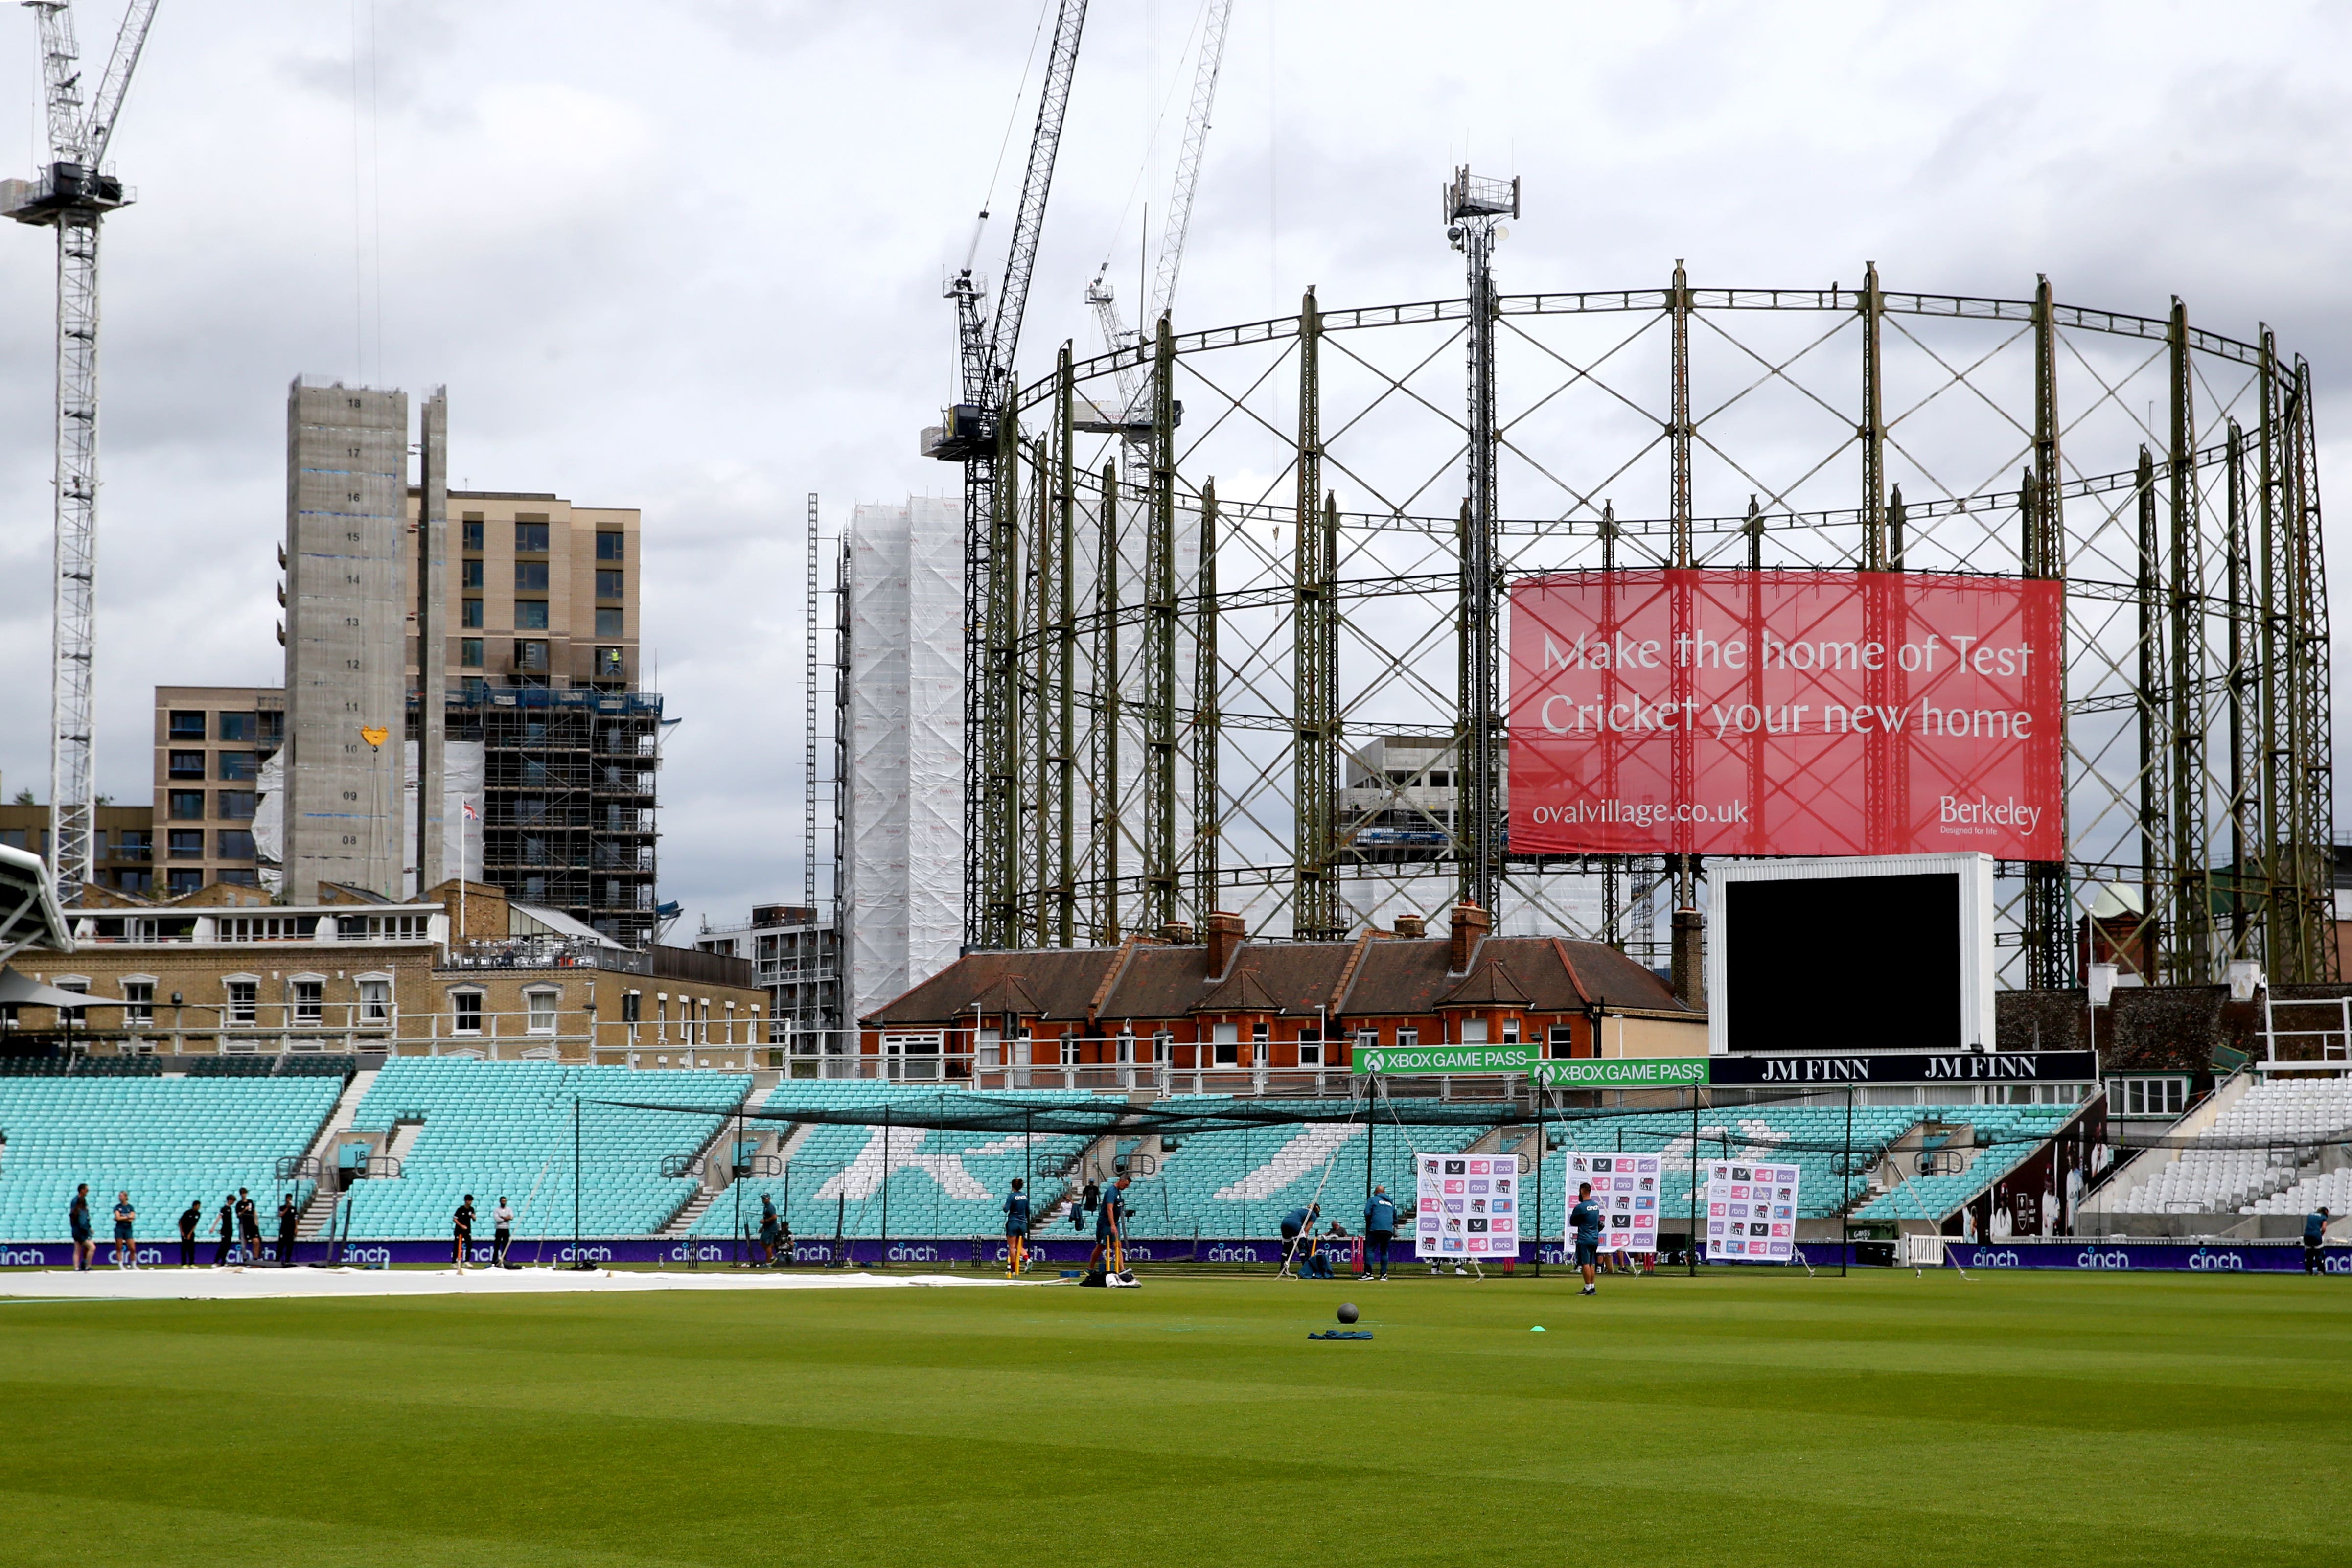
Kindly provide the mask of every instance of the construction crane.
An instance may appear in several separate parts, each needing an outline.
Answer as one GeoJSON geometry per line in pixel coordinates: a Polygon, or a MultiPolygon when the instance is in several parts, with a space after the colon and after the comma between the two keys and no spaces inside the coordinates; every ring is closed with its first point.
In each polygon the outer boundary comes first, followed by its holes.
{"type": "Polygon", "coordinates": [[[53,634],[50,807],[51,865],[61,905],[73,903],[91,877],[94,845],[95,782],[93,749],[94,587],[98,490],[99,241],[102,216],[134,199],[103,162],[159,0],[131,0],[106,70],[86,108],[81,90],[82,72],[68,0],[23,0],[38,16],[47,101],[50,161],[33,181],[0,181],[0,211],[21,223],[53,227],[57,236],[53,634]]]}
{"type": "Polygon", "coordinates": [[[1014,913],[1003,903],[982,908],[982,890],[1006,887],[1001,872],[1013,836],[998,818],[1010,805],[1018,760],[1011,757],[1010,701],[996,700],[1015,672],[1004,605],[1014,584],[1000,566],[996,495],[1000,420],[1012,394],[1015,356],[1087,7],[1086,0],[1060,0],[1008,258],[992,317],[969,255],[946,291],[956,308],[962,401],[947,408],[941,426],[924,431],[921,446],[927,455],[964,465],[965,598],[965,855],[964,913],[967,945],[1010,946],[1014,913]]]}
{"type": "MultiPolygon", "coordinates": [[[[1162,232],[1157,271],[1143,323],[1148,327],[1171,309],[1234,0],[1208,0],[1192,92],[1175,173],[1173,195],[1162,232]]],[[[1150,430],[1140,353],[1114,366],[1122,404],[1115,418],[1079,419],[1079,428],[1122,435],[1131,441],[1149,440],[1150,430]]],[[[1094,310],[1107,349],[1115,352],[1140,342],[1122,322],[1114,291],[1107,280],[1108,262],[1087,289],[1086,302],[1094,310]]]]}

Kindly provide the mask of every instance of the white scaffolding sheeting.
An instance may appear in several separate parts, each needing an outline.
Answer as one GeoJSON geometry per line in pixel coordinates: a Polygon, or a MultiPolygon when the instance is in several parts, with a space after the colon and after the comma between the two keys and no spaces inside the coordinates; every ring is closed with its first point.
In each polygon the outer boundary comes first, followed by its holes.
{"type": "Polygon", "coordinates": [[[851,525],[846,605],[850,671],[845,927],[853,1019],[887,1002],[954,962],[961,943],[963,698],[962,662],[961,510],[956,500],[912,497],[904,507],[867,505],[856,508],[851,525]]]}

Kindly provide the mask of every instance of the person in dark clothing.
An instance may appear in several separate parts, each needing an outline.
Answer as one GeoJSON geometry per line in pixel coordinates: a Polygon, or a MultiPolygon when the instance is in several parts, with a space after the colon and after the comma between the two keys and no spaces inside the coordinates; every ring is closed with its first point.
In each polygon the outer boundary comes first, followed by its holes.
{"type": "Polygon", "coordinates": [[[2326,1227],[2330,1221],[2330,1211],[2323,1205],[2314,1213],[2306,1216],[2303,1233],[2305,1273],[2316,1274],[2324,1272],[2324,1253],[2326,1227]]]}
{"type": "Polygon", "coordinates": [[[282,1198],[278,1215],[277,1261],[280,1268],[292,1267],[299,1214],[289,1193],[282,1198]]]}
{"type": "Polygon", "coordinates": [[[1083,1187],[1082,1205],[1087,1212],[1093,1212],[1097,1208],[1100,1199],[1101,1190],[1097,1183],[1090,1178],[1083,1187]]]}
{"type": "Polygon", "coordinates": [[[1370,1274],[1377,1259],[1377,1279],[1384,1280],[1388,1278],[1389,1258],[1397,1216],[1396,1206],[1383,1184],[1376,1187],[1365,1207],[1364,1223],[1367,1241],[1364,1271],[1370,1274]]]}
{"type": "Polygon", "coordinates": [[[763,1194],[761,1198],[762,1207],[759,1234],[765,1263],[772,1268],[778,1262],[778,1248],[782,1236],[782,1225],[772,1195],[763,1194]]]}
{"type": "Polygon", "coordinates": [[[118,1269],[135,1269],[138,1266],[133,1232],[136,1212],[127,1191],[121,1191],[112,1214],[114,1231],[114,1260],[118,1269]]]}
{"type": "Polygon", "coordinates": [[[1284,1251],[1283,1267],[1286,1272],[1294,1266],[1300,1254],[1303,1237],[1310,1229],[1315,1219],[1319,1216],[1319,1205],[1311,1204],[1306,1207],[1291,1211],[1281,1219],[1279,1228],[1284,1251]]]}
{"type": "Polygon", "coordinates": [[[1591,1183],[1584,1182],[1579,1185],[1579,1201],[1567,1217],[1575,1236],[1576,1262],[1584,1280],[1580,1295],[1591,1296],[1597,1293],[1596,1278],[1602,1226],[1601,1210],[1591,1200],[1591,1183]]]}
{"type": "Polygon", "coordinates": [[[192,1200],[186,1210],[179,1215],[178,1226],[180,1244],[180,1266],[184,1268],[194,1266],[196,1261],[197,1234],[202,1223],[202,1200],[192,1200]]]}
{"type": "Polygon", "coordinates": [[[68,1220],[76,1271],[89,1271],[94,1258],[95,1245],[88,1195],[87,1183],[79,1184],[69,1205],[68,1220]]]}
{"type": "Polygon", "coordinates": [[[217,1212],[217,1228],[218,1239],[213,1264],[215,1268],[226,1266],[235,1235],[235,1198],[226,1194],[217,1212]]]}
{"type": "Polygon", "coordinates": [[[1125,1269],[1123,1250],[1126,1231],[1128,1176],[1122,1174],[1103,1195],[1097,1215],[1096,1244],[1089,1260],[1090,1265],[1097,1263],[1110,1274],[1123,1273],[1125,1269]]]}
{"type": "Polygon", "coordinates": [[[243,1262],[248,1265],[257,1265],[264,1259],[257,1205],[247,1189],[240,1187],[235,1205],[243,1262]]]}
{"type": "Polygon", "coordinates": [[[462,1273],[468,1257],[476,1212],[474,1195],[467,1194],[453,1216],[453,1252],[456,1268],[462,1273]]]}
{"type": "Polygon", "coordinates": [[[1017,1276],[1027,1268],[1026,1240],[1030,1221],[1030,1201],[1025,1192],[1024,1179],[1014,1178],[1011,1183],[1009,1194],[1003,1206],[1004,1214],[1004,1238],[1008,1276],[1017,1276]]]}

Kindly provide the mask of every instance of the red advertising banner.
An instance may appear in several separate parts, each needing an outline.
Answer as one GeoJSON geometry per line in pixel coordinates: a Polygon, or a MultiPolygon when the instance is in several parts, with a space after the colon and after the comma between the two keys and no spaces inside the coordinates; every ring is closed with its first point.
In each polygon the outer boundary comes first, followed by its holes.
{"type": "Polygon", "coordinates": [[[1980,851],[2010,860],[2063,859],[2063,585],[2052,581],[1888,573],[1654,569],[1525,578],[1510,590],[1509,844],[1515,853],[1680,853],[1811,856],[1980,851]]]}

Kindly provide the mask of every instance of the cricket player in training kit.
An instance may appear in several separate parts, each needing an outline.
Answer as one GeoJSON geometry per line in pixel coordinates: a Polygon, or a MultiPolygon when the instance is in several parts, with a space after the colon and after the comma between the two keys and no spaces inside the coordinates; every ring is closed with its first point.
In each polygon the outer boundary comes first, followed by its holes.
{"type": "Polygon", "coordinates": [[[1126,1193],[1130,1178],[1122,1173],[1111,1187],[1103,1193],[1097,1212],[1097,1240],[1092,1260],[1098,1262],[1110,1275],[1124,1273],[1123,1244],[1127,1203],[1126,1193]]]}
{"type": "Polygon", "coordinates": [[[1569,1223],[1575,1235],[1576,1262],[1584,1280],[1580,1295],[1590,1296],[1597,1294],[1596,1275],[1602,1225],[1601,1210],[1591,1200],[1591,1183],[1580,1183],[1578,1203],[1570,1213],[1569,1223]]]}
{"type": "Polygon", "coordinates": [[[1024,1191],[1024,1182],[1017,1177],[1012,1181],[1010,1194],[1003,1205],[1005,1219],[1004,1234],[1008,1276],[1017,1276],[1026,1268],[1025,1238],[1030,1221],[1030,1201],[1024,1191]]]}

